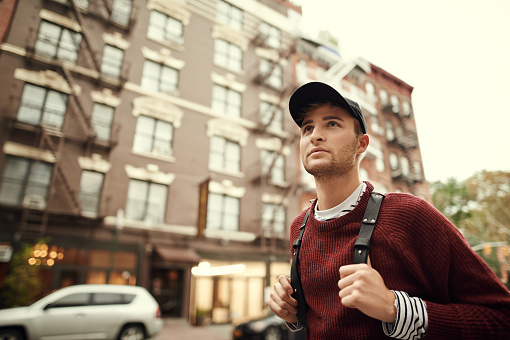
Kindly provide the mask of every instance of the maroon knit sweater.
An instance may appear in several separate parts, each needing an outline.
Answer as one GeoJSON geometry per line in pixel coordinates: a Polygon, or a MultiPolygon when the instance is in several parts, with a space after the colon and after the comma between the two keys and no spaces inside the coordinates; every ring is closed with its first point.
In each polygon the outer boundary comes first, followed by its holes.
{"type": "MultiPolygon", "coordinates": [[[[406,292],[412,297],[419,297],[425,301],[429,318],[426,339],[510,339],[510,293],[481,258],[474,252],[459,231],[438,211],[424,200],[408,194],[388,193],[383,201],[379,216],[372,238],[370,257],[373,268],[380,273],[389,289],[406,292]]],[[[338,293],[339,267],[353,263],[354,244],[359,232],[362,218],[373,186],[367,182],[367,190],[354,210],[344,216],[325,222],[317,221],[311,213],[304,234],[300,252],[300,274],[306,301],[309,308],[307,312],[308,326],[307,339],[387,339],[383,332],[381,321],[368,317],[356,309],[347,308],[342,305],[338,293]]],[[[299,229],[305,214],[304,210],[294,221],[291,228],[291,244],[298,237],[299,229]]]]}

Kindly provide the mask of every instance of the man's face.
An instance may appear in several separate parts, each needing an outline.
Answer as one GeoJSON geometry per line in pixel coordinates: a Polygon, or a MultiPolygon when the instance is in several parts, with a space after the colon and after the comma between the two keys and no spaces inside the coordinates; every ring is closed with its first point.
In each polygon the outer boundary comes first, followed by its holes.
{"type": "Polygon", "coordinates": [[[300,153],[304,168],[317,179],[339,176],[349,173],[357,169],[357,155],[361,154],[367,147],[363,144],[368,141],[364,137],[357,137],[355,131],[355,120],[346,110],[326,104],[319,107],[309,112],[304,119],[301,128],[300,153]]]}

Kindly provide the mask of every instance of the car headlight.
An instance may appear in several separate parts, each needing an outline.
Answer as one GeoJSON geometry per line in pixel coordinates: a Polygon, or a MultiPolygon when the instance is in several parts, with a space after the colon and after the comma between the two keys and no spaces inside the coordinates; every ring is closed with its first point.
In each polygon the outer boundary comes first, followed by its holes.
{"type": "Polygon", "coordinates": [[[250,324],[250,329],[256,332],[260,332],[264,330],[267,326],[267,324],[263,321],[256,321],[250,324]]]}

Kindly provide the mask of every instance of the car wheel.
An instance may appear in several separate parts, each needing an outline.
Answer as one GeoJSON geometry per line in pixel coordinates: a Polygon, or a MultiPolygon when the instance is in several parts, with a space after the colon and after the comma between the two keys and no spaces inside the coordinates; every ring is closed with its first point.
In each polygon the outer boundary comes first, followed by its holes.
{"type": "Polygon", "coordinates": [[[271,327],[267,329],[264,334],[264,340],[282,340],[282,335],[279,329],[274,327],[271,327]]]}
{"type": "Polygon", "coordinates": [[[143,340],[145,337],[144,331],[141,326],[137,325],[126,325],[122,330],[118,338],[118,340],[143,340]]]}
{"type": "Polygon", "coordinates": [[[25,339],[21,332],[17,331],[19,330],[11,329],[2,329],[4,330],[0,330],[0,340],[23,340],[25,339]]]}

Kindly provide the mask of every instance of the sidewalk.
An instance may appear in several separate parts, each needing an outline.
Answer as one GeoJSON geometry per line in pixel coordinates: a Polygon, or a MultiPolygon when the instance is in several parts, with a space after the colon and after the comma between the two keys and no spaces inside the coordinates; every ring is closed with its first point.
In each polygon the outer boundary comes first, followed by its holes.
{"type": "Polygon", "coordinates": [[[232,332],[233,326],[230,324],[225,324],[202,326],[193,326],[188,324],[187,320],[182,319],[164,318],[163,331],[153,340],[190,340],[194,339],[221,340],[232,340],[232,332]]]}

